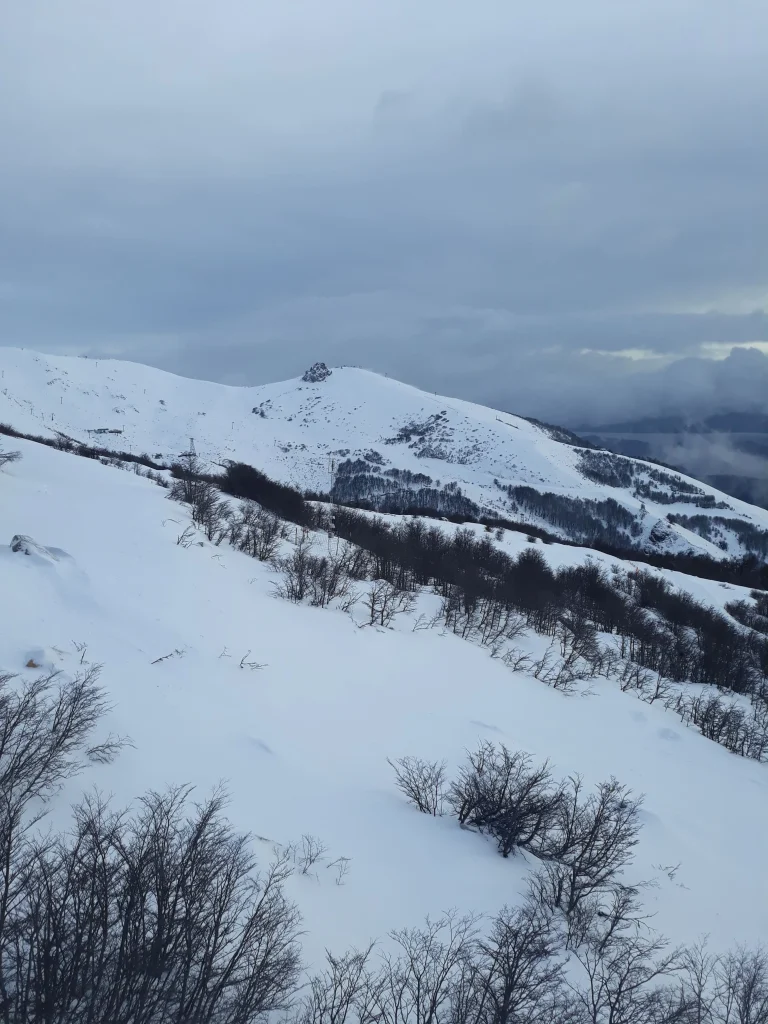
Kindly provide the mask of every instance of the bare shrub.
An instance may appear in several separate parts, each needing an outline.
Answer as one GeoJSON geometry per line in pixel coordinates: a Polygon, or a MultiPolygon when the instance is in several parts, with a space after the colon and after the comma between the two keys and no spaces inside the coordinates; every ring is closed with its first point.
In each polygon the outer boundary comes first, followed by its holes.
{"type": "Polygon", "coordinates": [[[296,862],[302,874],[306,875],[315,864],[324,857],[327,852],[327,846],[317,837],[310,834],[303,834],[300,841],[296,846],[295,855],[296,862]]]}
{"type": "Polygon", "coordinates": [[[550,912],[535,900],[530,898],[519,908],[504,907],[493,920],[489,934],[477,942],[477,971],[474,983],[476,990],[471,1021],[475,1024],[494,1024],[502,1021],[532,1024],[564,1024],[573,1018],[564,984],[562,939],[550,912]]]}
{"type": "Polygon", "coordinates": [[[547,865],[544,873],[549,891],[546,902],[570,916],[575,913],[585,899],[609,888],[630,859],[641,829],[639,813],[643,798],[633,796],[630,790],[613,778],[601,784],[582,802],[583,780],[574,775],[560,791],[551,829],[547,835],[542,853],[553,862],[547,865]]]}
{"type": "Polygon", "coordinates": [[[278,595],[294,603],[300,603],[309,595],[311,580],[312,542],[308,531],[302,529],[297,536],[297,541],[293,551],[290,555],[274,560],[275,569],[281,574],[282,578],[280,582],[275,584],[278,595]]]}
{"type": "Polygon", "coordinates": [[[292,1024],[346,1024],[347,1020],[352,1024],[370,1020],[369,1004],[373,987],[369,972],[369,963],[373,948],[373,943],[363,950],[352,950],[340,956],[334,956],[330,951],[326,951],[327,969],[310,980],[308,991],[292,1019],[292,1024]]]}
{"type": "Polygon", "coordinates": [[[282,574],[282,580],[275,586],[279,595],[297,604],[306,599],[315,607],[326,607],[334,601],[348,599],[352,594],[352,581],[350,577],[350,553],[348,545],[343,545],[331,554],[319,556],[314,553],[311,539],[307,531],[302,531],[291,554],[274,562],[276,570],[282,574]]]}
{"type": "Polygon", "coordinates": [[[21,459],[21,452],[17,450],[5,451],[0,444],[0,468],[18,461],[21,459]]]}
{"type": "Polygon", "coordinates": [[[291,870],[284,859],[274,863],[264,876],[255,875],[249,837],[236,834],[223,816],[224,796],[220,793],[190,810],[188,788],[145,795],[135,813],[115,813],[96,795],[75,808],[73,827],[64,835],[42,835],[35,829],[49,797],[83,766],[83,757],[103,762],[114,758],[122,743],[113,737],[87,748],[88,738],[107,708],[95,666],[67,682],[53,674],[11,688],[9,675],[0,676],[0,1014],[5,1021],[45,1021],[51,1024],[152,1024],[175,1021],[244,1024],[285,1006],[296,984],[299,961],[296,941],[298,914],[283,896],[282,883],[291,870]]]}
{"type": "Polygon", "coordinates": [[[194,498],[191,504],[192,521],[197,526],[202,529],[207,539],[218,545],[224,540],[228,533],[232,514],[227,501],[221,497],[217,488],[212,484],[201,480],[196,488],[194,498]]]}
{"type": "Polygon", "coordinates": [[[678,994],[662,983],[679,968],[680,950],[668,950],[666,941],[647,927],[632,896],[627,897],[627,891],[616,890],[614,901],[594,916],[582,941],[572,947],[572,956],[582,969],[584,976],[568,983],[581,1011],[581,1019],[589,1024],[670,1024],[681,1020],[678,994]]]}
{"type": "Polygon", "coordinates": [[[375,580],[363,598],[363,602],[369,614],[369,624],[387,627],[391,625],[397,615],[409,612],[412,608],[414,603],[414,596],[411,592],[400,590],[391,583],[384,580],[375,580]]]}
{"type": "Polygon", "coordinates": [[[420,812],[436,816],[442,815],[446,797],[446,761],[430,762],[417,757],[408,756],[388,761],[395,773],[397,787],[420,812]]]}
{"type": "Polygon", "coordinates": [[[241,551],[261,561],[270,561],[276,553],[280,541],[284,535],[284,528],[277,516],[251,501],[241,502],[238,514],[232,518],[229,528],[230,542],[241,551]]]}
{"type": "Polygon", "coordinates": [[[471,964],[477,920],[474,916],[461,917],[452,911],[436,921],[428,919],[423,928],[405,929],[391,933],[390,937],[400,949],[397,955],[384,955],[382,970],[366,993],[371,1018],[386,1024],[432,1024],[445,1019],[462,1020],[462,998],[471,992],[471,964]]]}
{"type": "Polygon", "coordinates": [[[450,787],[449,800],[461,824],[491,835],[495,838],[500,852],[506,858],[518,848],[539,852],[555,822],[560,800],[560,789],[554,786],[548,762],[535,766],[530,756],[522,752],[511,752],[503,743],[498,746],[486,741],[474,752],[468,754],[468,763],[460,768],[458,780],[450,787]]]}
{"type": "Polygon", "coordinates": [[[163,794],[149,793],[133,816],[113,812],[96,798],[76,808],[73,836],[36,846],[21,900],[14,913],[14,954],[4,958],[3,981],[13,1020],[38,1020],[37,1009],[44,1004],[46,1020],[72,1024],[106,1020],[118,1024],[152,1024],[156,1021],[207,1021],[223,1024],[250,1021],[267,1012],[284,1007],[296,981],[299,960],[296,939],[298,916],[281,891],[289,868],[279,860],[262,876],[255,875],[248,837],[237,835],[222,815],[223,799],[220,794],[187,811],[188,789],[175,789],[163,794]]]}

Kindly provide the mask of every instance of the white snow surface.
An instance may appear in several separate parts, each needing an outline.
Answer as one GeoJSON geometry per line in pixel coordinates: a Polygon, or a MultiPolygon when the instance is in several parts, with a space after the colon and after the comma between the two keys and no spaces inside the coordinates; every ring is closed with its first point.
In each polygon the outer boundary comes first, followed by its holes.
{"type": "MultiPolygon", "coordinates": [[[[465,496],[495,515],[511,517],[509,499],[495,483],[522,485],[567,496],[596,499],[613,498],[641,520],[642,533],[637,542],[660,551],[703,553],[715,558],[744,553],[736,536],[728,530],[720,533],[725,549],[689,530],[666,523],[666,513],[709,514],[751,522],[761,529],[768,529],[768,513],[695,481],[702,491],[727,504],[727,510],[702,510],[688,503],[660,504],[640,499],[625,488],[595,484],[580,473],[578,451],[525,419],[460,400],[434,395],[358,367],[335,368],[327,379],[315,384],[296,379],[257,387],[234,387],[181,377],[132,362],[46,355],[23,349],[0,348],[0,420],[24,432],[55,436],[57,431],[81,441],[171,462],[189,449],[191,437],[201,458],[215,464],[231,458],[249,463],[276,479],[303,489],[328,492],[334,465],[345,459],[363,458],[372,451],[383,457],[383,467],[425,474],[441,483],[456,482],[465,496]],[[422,439],[396,440],[400,429],[415,424],[427,427],[422,439]],[[664,537],[653,544],[648,540],[655,527],[664,537]]],[[[530,515],[515,512],[514,517],[546,525],[530,515]]]]}
{"type": "Polygon", "coordinates": [[[768,935],[768,767],[730,754],[680,723],[677,717],[598,680],[588,696],[564,696],[529,677],[512,673],[477,646],[434,630],[413,631],[411,620],[384,631],[358,625],[349,614],[288,604],[275,596],[270,568],[231,549],[175,544],[188,521],[187,511],[145,478],[21,440],[22,461],[0,470],[0,669],[34,678],[28,660],[72,674],[83,664],[102,663],[102,680],[113,706],[102,731],[129,734],[134,743],[111,766],[93,766],[56,798],[50,817],[56,826],[66,825],[69,804],[94,784],[124,806],[150,787],[190,782],[203,794],[225,779],[231,796],[230,816],[240,829],[252,831],[262,864],[276,844],[286,845],[311,832],[329,848],[314,874],[293,876],[289,888],[304,917],[306,961],[317,967],[327,946],[339,951],[452,908],[490,913],[518,899],[533,861],[520,856],[502,860],[490,842],[459,827],[453,818],[431,819],[408,806],[395,788],[387,757],[415,754],[456,764],[479,739],[491,739],[551,760],[558,776],[581,772],[589,786],[612,775],[645,795],[642,835],[626,880],[658,880],[644,898],[658,928],[676,942],[690,942],[707,933],[718,950],[741,940],[753,945],[768,935]],[[10,540],[21,533],[56,557],[11,551],[10,540]],[[341,856],[352,858],[344,885],[337,885],[328,863],[341,856]],[[253,672],[238,666],[245,653],[265,667],[253,672]],[[154,665],[152,661],[176,650],[184,653],[154,665]]]}

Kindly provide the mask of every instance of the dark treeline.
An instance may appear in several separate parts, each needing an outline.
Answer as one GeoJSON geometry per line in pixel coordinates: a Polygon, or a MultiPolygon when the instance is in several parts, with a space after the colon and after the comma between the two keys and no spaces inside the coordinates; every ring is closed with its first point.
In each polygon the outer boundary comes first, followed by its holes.
{"type": "Polygon", "coordinates": [[[514,511],[523,510],[542,519],[556,528],[567,531],[574,540],[590,543],[600,540],[604,543],[629,547],[632,539],[641,536],[642,528],[634,515],[612,498],[600,499],[586,499],[540,491],[524,485],[502,485],[497,479],[496,484],[510,499],[514,511]]]}
{"type": "MultiPolygon", "coordinates": [[[[485,536],[477,541],[468,529],[450,534],[417,518],[393,525],[350,508],[335,506],[331,525],[327,507],[315,508],[292,488],[276,483],[248,465],[229,463],[223,477],[208,478],[227,493],[255,501],[279,517],[305,526],[332,527],[337,536],[367,551],[372,561],[362,576],[386,581],[402,592],[432,586],[447,602],[452,630],[466,633],[474,628],[474,617],[493,622],[505,620],[511,610],[524,616],[528,626],[554,639],[563,628],[564,619],[620,638],[621,656],[668,679],[709,684],[741,694],[763,693],[768,665],[768,641],[754,631],[739,628],[727,615],[702,604],[648,572],[609,573],[595,563],[552,570],[534,547],[513,559],[485,536]]],[[[191,481],[199,478],[193,465],[177,468],[175,472],[191,481]]],[[[224,522],[216,512],[220,538],[226,535],[224,522]]]]}
{"type": "MultiPolygon", "coordinates": [[[[664,553],[637,549],[618,538],[615,542],[596,535],[588,541],[594,549],[621,559],[641,561],[655,567],[677,571],[685,574],[760,590],[768,590],[768,564],[756,553],[717,561],[704,555],[664,553]]],[[[250,498],[282,518],[303,525],[313,525],[317,512],[308,502],[330,503],[332,495],[308,492],[304,494],[291,486],[277,483],[247,464],[233,462],[228,465],[224,476],[205,474],[197,467],[194,471],[220,488],[235,496],[250,498]]],[[[462,511],[437,508],[431,491],[425,495],[429,499],[423,504],[414,502],[414,492],[405,490],[391,504],[384,495],[375,502],[349,499],[339,503],[380,513],[417,515],[424,518],[448,519],[457,523],[478,523],[532,535],[544,541],[572,546],[584,546],[577,541],[561,537],[539,526],[502,517],[488,517],[480,513],[465,496],[461,495],[462,511]]],[[[155,461],[145,454],[135,454],[86,445],[60,434],[55,438],[22,433],[5,424],[0,424],[0,434],[21,438],[110,464],[132,461],[155,471],[173,468],[155,461]]],[[[764,549],[768,533],[740,520],[722,520],[738,534],[747,548],[754,552],[764,549]]],[[[700,516],[686,518],[678,516],[673,519],[700,532],[698,521],[711,518],[700,516]]],[[[175,475],[189,472],[189,466],[176,464],[175,475]]],[[[446,489],[439,490],[453,501],[457,496],[446,489]]]]}
{"type": "Polygon", "coordinates": [[[334,479],[331,500],[343,504],[360,504],[381,512],[402,513],[413,507],[427,507],[442,515],[455,515],[476,518],[480,515],[479,506],[466,497],[455,481],[442,485],[425,474],[395,469],[382,470],[379,466],[363,459],[347,459],[338,466],[334,479]]]}
{"type": "Polygon", "coordinates": [[[669,679],[712,684],[737,693],[752,693],[761,687],[768,664],[768,642],[734,624],[727,616],[694,600],[690,595],[673,590],[669,583],[643,571],[609,574],[595,563],[552,570],[538,550],[532,547],[513,559],[485,537],[478,540],[466,529],[451,534],[416,519],[395,526],[348,509],[337,508],[333,517],[336,534],[368,551],[373,561],[371,573],[405,591],[430,586],[460,609],[465,618],[492,606],[521,613],[529,626],[541,633],[555,637],[565,616],[619,637],[622,656],[669,679]]]}
{"type": "Polygon", "coordinates": [[[686,503],[705,508],[731,508],[726,502],[716,500],[714,495],[709,494],[680,475],[638,463],[627,457],[604,451],[585,450],[580,452],[580,472],[592,481],[610,486],[632,489],[634,494],[662,504],[686,503]]]}
{"type": "Polygon", "coordinates": [[[223,476],[215,478],[217,484],[222,491],[235,497],[253,500],[283,519],[303,525],[310,525],[313,519],[313,510],[307,503],[301,493],[292,487],[275,482],[263,473],[247,464],[236,462],[228,462],[223,476]]]}
{"type": "Polygon", "coordinates": [[[722,547],[727,548],[727,543],[724,539],[718,540],[718,535],[722,537],[723,531],[729,531],[736,535],[743,546],[749,551],[764,558],[768,556],[768,530],[762,530],[751,523],[736,519],[731,519],[720,516],[669,514],[667,518],[671,521],[691,530],[708,540],[718,542],[722,547]]]}
{"type": "Polygon", "coordinates": [[[84,444],[58,431],[55,437],[49,437],[20,432],[7,424],[0,423],[0,435],[24,439],[62,451],[69,452],[78,456],[98,460],[106,460],[112,463],[116,461],[134,463],[156,471],[170,469],[168,465],[153,460],[145,453],[139,454],[104,448],[96,445],[84,444]]]}

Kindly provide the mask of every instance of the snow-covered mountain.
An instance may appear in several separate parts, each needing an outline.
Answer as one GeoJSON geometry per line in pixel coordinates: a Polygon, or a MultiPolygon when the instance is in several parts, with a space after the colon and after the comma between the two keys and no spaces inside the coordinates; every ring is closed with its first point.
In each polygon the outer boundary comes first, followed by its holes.
{"type": "MultiPolygon", "coordinates": [[[[96,788],[135,814],[143,793],[193,785],[198,800],[223,781],[230,796],[227,814],[262,868],[282,857],[285,894],[301,914],[302,982],[323,968],[325,950],[365,949],[376,939],[369,968],[381,971],[418,933],[406,932],[451,911],[472,917],[478,937],[494,934],[502,907],[518,908],[537,890],[554,936],[552,954],[578,1007],[592,989],[588,967],[613,899],[634,893],[615,939],[595,962],[613,985],[632,952],[636,999],[650,998],[663,977],[673,998],[682,978],[662,957],[678,942],[691,949],[706,934],[713,955],[736,947],[755,951],[768,932],[768,891],[763,861],[768,827],[768,701],[766,693],[765,597],[732,584],[647,567],[646,593],[658,601],[643,610],[630,597],[643,575],[635,564],[587,547],[537,542],[518,531],[337,510],[331,529],[322,505],[306,504],[318,517],[284,524],[261,510],[275,531],[271,556],[246,553],[236,516],[259,516],[257,505],[237,502],[198,478],[230,517],[212,542],[195,510],[168,489],[170,473],[141,476],[141,465],[86,458],[29,440],[0,436],[0,785],[13,785],[14,701],[51,674],[51,686],[72,686],[100,666],[105,712],[97,733],[131,739],[110,764],[95,757],[50,800],[41,828],[60,834],[72,828],[71,806],[96,788]],[[546,769],[558,801],[574,792],[584,851],[610,841],[613,825],[632,809],[628,845],[595,891],[591,930],[566,948],[567,918],[536,885],[582,842],[555,856],[522,844],[503,857],[490,829],[458,824],[456,813],[419,814],[398,788],[391,761],[412,755],[445,768],[441,799],[477,749],[510,752],[546,769]],[[380,576],[376,560],[342,538],[341,518],[451,539],[508,565],[533,567],[528,590],[487,604],[493,640],[456,622],[477,609],[429,578],[400,590],[380,576]],[[584,570],[579,599],[610,591],[615,600],[599,606],[609,619],[579,630],[576,590],[555,625],[537,621],[536,565],[557,576],[584,570]],[[320,602],[285,589],[293,566],[346,566],[347,586],[320,602]],[[671,648],[704,670],[670,677],[640,667],[641,645],[671,648]],[[589,799],[607,782],[620,796],[594,839],[589,799]],[[752,689],[717,689],[737,660],[752,689]],[[377,592],[399,603],[392,619],[373,616],[377,592]],[[504,619],[503,601],[531,599],[530,614],[504,619]],[[618,628],[624,602],[638,613],[618,628]]],[[[604,488],[579,475],[572,448],[530,423],[461,403],[439,399],[361,371],[336,371],[321,381],[295,381],[256,390],[223,389],[126,364],[60,360],[15,353],[6,361],[2,417],[29,434],[55,431],[173,460],[193,439],[208,461],[243,458],[286,480],[320,487],[324,459],[357,457],[378,469],[423,472],[426,463],[456,471],[473,501],[501,490],[485,479],[514,449],[520,471],[595,499],[610,490],[637,502],[627,487],[604,488]],[[416,430],[385,445],[435,401],[444,417],[427,442],[416,430]],[[438,443],[451,458],[458,435],[464,446],[476,434],[478,461],[450,462],[419,446],[438,443]],[[108,411],[130,407],[137,411],[118,427],[108,411]],[[203,427],[186,435],[199,411],[203,427]],[[347,456],[337,450],[359,433],[347,456]],[[87,435],[104,427],[125,433],[87,435]]],[[[291,1017],[292,1024],[333,1024],[328,1011],[291,1017]]],[[[757,960],[755,993],[768,992],[768,966],[757,960]]],[[[639,1016],[629,1011],[618,1020],[672,1023],[680,1016],[639,1016]]],[[[397,1013],[383,1023],[423,1024],[427,1017],[397,1013]]],[[[602,1012],[566,1018],[582,1024],[611,1020],[602,1012]]],[[[157,935],[150,875],[149,935],[157,935]]],[[[52,951],[60,959],[70,951],[64,942],[52,951]]]]}
{"type": "Polygon", "coordinates": [[[80,441],[172,462],[193,443],[201,458],[213,464],[235,459],[252,464],[276,479],[309,491],[334,493],[339,501],[358,501],[390,511],[429,506],[445,513],[494,516],[536,524],[568,540],[663,552],[696,552],[719,558],[751,552],[768,556],[768,513],[690,478],[651,463],[574,446],[567,433],[464,401],[434,395],[369,371],[346,367],[307,373],[302,378],[256,387],[232,387],[181,377],[133,363],[42,355],[28,350],[0,348],[0,420],[24,432],[55,436],[57,432],[80,441]]]}

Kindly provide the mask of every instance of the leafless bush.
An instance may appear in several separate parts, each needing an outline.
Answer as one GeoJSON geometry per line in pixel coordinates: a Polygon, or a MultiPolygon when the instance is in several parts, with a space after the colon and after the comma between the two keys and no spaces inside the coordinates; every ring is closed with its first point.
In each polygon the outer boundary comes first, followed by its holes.
{"type": "Polygon", "coordinates": [[[470,1019],[473,1024],[495,1024],[502,1021],[530,1024],[566,1024],[573,1019],[573,1013],[564,984],[562,939],[550,912],[534,899],[528,898],[520,908],[504,907],[493,921],[488,936],[477,942],[475,990],[470,1019]]]}
{"type": "Polygon", "coordinates": [[[349,1020],[351,1024],[359,1024],[370,1020],[369,1003],[374,986],[369,973],[369,964],[373,947],[373,943],[364,950],[353,950],[340,956],[334,956],[330,951],[326,951],[327,969],[310,980],[308,991],[291,1020],[291,1024],[345,1024],[349,1020]]]}
{"type": "Polygon", "coordinates": [[[351,858],[342,856],[327,864],[327,869],[335,871],[335,884],[339,886],[343,885],[346,878],[350,871],[351,858]]]}
{"type": "Polygon", "coordinates": [[[496,839],[499,850],[505,858],[519,847],[535,853],[540,850],[555,820],[560,800],[560,789],[554,786],[548,762],[535,766],[530,756],[522,752],[513,752],[501,743],[498,747],[486,741],[468,755],[468,762],[460,769],[457,781],[451,786],[448,798],[461,824],[491,835],[496,839]]]}
{"type": "Polygon", "coordinates": [[[111,1024],[151,1024],[161,1021],[209,1021],[213,1024],[238,1024],[284,1006],[295,985],[299,961],[296,941],[297,913],[285,899],[281,888],[289,868],[278,860],[263,877],[255,875],[248,837],[237,835],[222,815],[223,800],[220,794],[188,811],[188,790],[176,789],[164,794],[149,793],[134,816],[112,812],[101,801],[92,798],[76,809],[73,835],[35,848],[20,901],[13,911],[13,946],[3,958],[4,995],[11,1020],[42,1020],[37,1011],[44,1005],[46,1021],[71,1024],[110,1020],[111,1024]]]}
{"type": "Polygon", "coordinates": [[[295,986],[299,964],[296,940],[298,916],[281,891],[289,866],[278,860],[263,877],[256,876],[248,837],[237,835],[222,814],[222,793],[188,811],[189,789],[147,794],[134,814],[114,812],[97,796],[76,807],[72,829],[61,836],[41,836],[35,828],[49,797],[83,766],[85,757],[104,762],[114,757],[123,742],[113,737],[87,748],[87,740],[107,708],[95,666],[68,682],[53,674],[13,687],[9,675],[0,676],[0,1014],[4,1021],[56,1024],[155,1024],[174,1021],[243,1024],[285,1005],[295,986]]]}
{"type": "Polygon", "coordinates": [[[351,596],[352,582],[349,572],[349,546],[345,545],[332,554],[319,556],[314,553],[312,542],[307,532],[303,531],[299,536],[293,554],[274,561],[275,569],[282,574],[282,580],[275,586],[279,595],[298,604],[306,599],[315,607],[326,607],[334,600],[343,600],[351,596]]]}
{"type": "Polygon", "coordinates": [[[168,497],[172,500],[191,505],[194,503],[200,490],[207,482],[201,478],[202,468],[196,456],[190,454],[184,457],[183,462],[173,467],[174,482],[172,483],[168,497]]]}
{"type": "Polygon", "coordinates": [[[296,863],[302,874],[307,875],[310,870],[327,852],[327,846],[318,838],[310,834],[303,834],[300,841],[296,846],[295,855],[296,863]]]}
{"type": "Polygon", "coordinates": [[[719,693],[706,693],[688,694],[680,692],[674,703],[670,704],[683,720],[696,726],[704,736],[724,746],[731,752],[760,761],[768,760],[768,705],[756,698],[749,707],[735,699],[724,699],[719,693]]]}
{"type": "Polygon", "coordinates": [[[408,756],[388,761],[395,773],[397,787],[420,812],[436,816],[442,815],[446,796],[446,761],[430,762],[417,757],[408,756]]]}
{"type": "Polygon", "coordinates": [[[397,615],[409,612],[412,608],[414,603],[414,595],[410,592],[397,589],[394,585],[384,580],[375,580],[362,600],[369,614],[369,624],[387,627],[391,625],[397,615]]]}
{"type": "Polygon", "coordinates": [[[506,650],[501,656],[502,661],[512,672],[530,672],[533,666],[533,659],[519,648],[513,647],[506,650]]]}
{"type": "Polygon", "coordinates": [[[372,985],[366,987],[367,1002],[372,1018],[384,1024],[435,1024],[442,1020],[462,1020],[463,1003],[471,990],[471,964],[477,921],[474,916],[459,917],[456,913],[449,913],[437,921],[427,920],[423,928],[405,929],[391,933],[390,937],[399,948],[399,953],[384,956],[382,969],[372,985]]]}
{"type": "Polygon", "coordinates": [[[17,450],[5,451],[0,445],[0,468],[20,460],[21,458],[21,452],[17,450]]]}
{"type": "Polygon", "coordinates": [[[280,541],[284,535],[284,527],[279,518],[254,502],[247,501],[241,503],[238,514],[232,518],[229,528],[229,538],[231,543],[240,550],[261,561],[270,561],[276,553],[280,541]]]}
{"type": "Polygon", "coordinates": [[[556,628],[555,635],[560,647],[561,662],[552,678],[547,680],[555,689],[570,690],[575,682],[592,678],[601,671],[605,656],[598,642],[596,628],[581,615],[560,616],[556,628]]]}
{"type": "Polygon", "coordinates": [[[633,796],[630,790],[613,778],[601,784],[583,801],[583,780],[574,775],[560,791],[551,828],[546,837],[542,852],[549,860],[543,875],[548,887],[547,904],[571,917],[586,899],[610,888],[631,857],[640,829],[639,813],[643,798],[633,796]]]}
{"type": "Polygon", "coordinates": [[[397,951],[372,963],[373,946],[338,957],[327,954],[328,969],[312,980],[309,992],[294,1020],[298,1024],[372,1024],[441,1024],[576,1024],[563,981],[558,938],[550,920],[530,903],[519,910],[504,909],[492,923],[488,937],[478,937],[478,918],[450,913],[435,921],[428,919],[423,927],[391,933],[397,951]]]}
{"type": "Polygon", "coordinates": [[[295,603],[300,603],[309,595],[311,580],[312,542],[308,530],[297,531],[296,544],[291,555],[275,560],[275,569],[281,574],[282,578],[280,582],[275,584],[278,595],[295,603]]]}
{"type": "Polygon", "coordinates": [[[617,665],[618,670],[617,677],[622,692],[632,692],[645,702],[651,704],[661,701],[666,704],[673,700],[675,693],[674,685],[659,672],[654,673],[634,662],[620,660],[617,665]]]}
{"type": "Polygon", "coordinates": [[[662,983],[679,969],[681,950],[668,950],[666,941],[647,927],[632,896],[627,897],[626,890],[616,890],[614,900],[594,916],[582,941],[572,946],[572,956],[582,969],[582,975],[568,982],[585,1024],[671,1024],[682,1019],[679,1015],[680,1006],[677,992],[662,983]]]}
{"type": "Polygon", "coordinates": [[[192,522],[201,529],[208,540],[218,545],[224,540],[228,533],[232,514],[228,502],[220,496],[219,490],[212,484],[205,481],[199,481],[191,505],[192,522]]]}
{"type": "Polygon", "coordinates": [[[518,909],[503,908],[486,929],[476,916],[459,917],[454,911],[419,928],[391,933],[396,950],[373,961],[373,945],[338,956],[327,953],[327,968],[311,980],[308,991],[292,1020],[293,1024],[589,1024],[768,1024],[768,971],[765,951],[740,948],[724,957],[710,956],[702,943],[690,950],[671,949],[663,938],[652,930],[642,913],[634,890],[615,886],[586,916],[578,939],[561,928],[558,917],[532,893],[518,909]]]}

